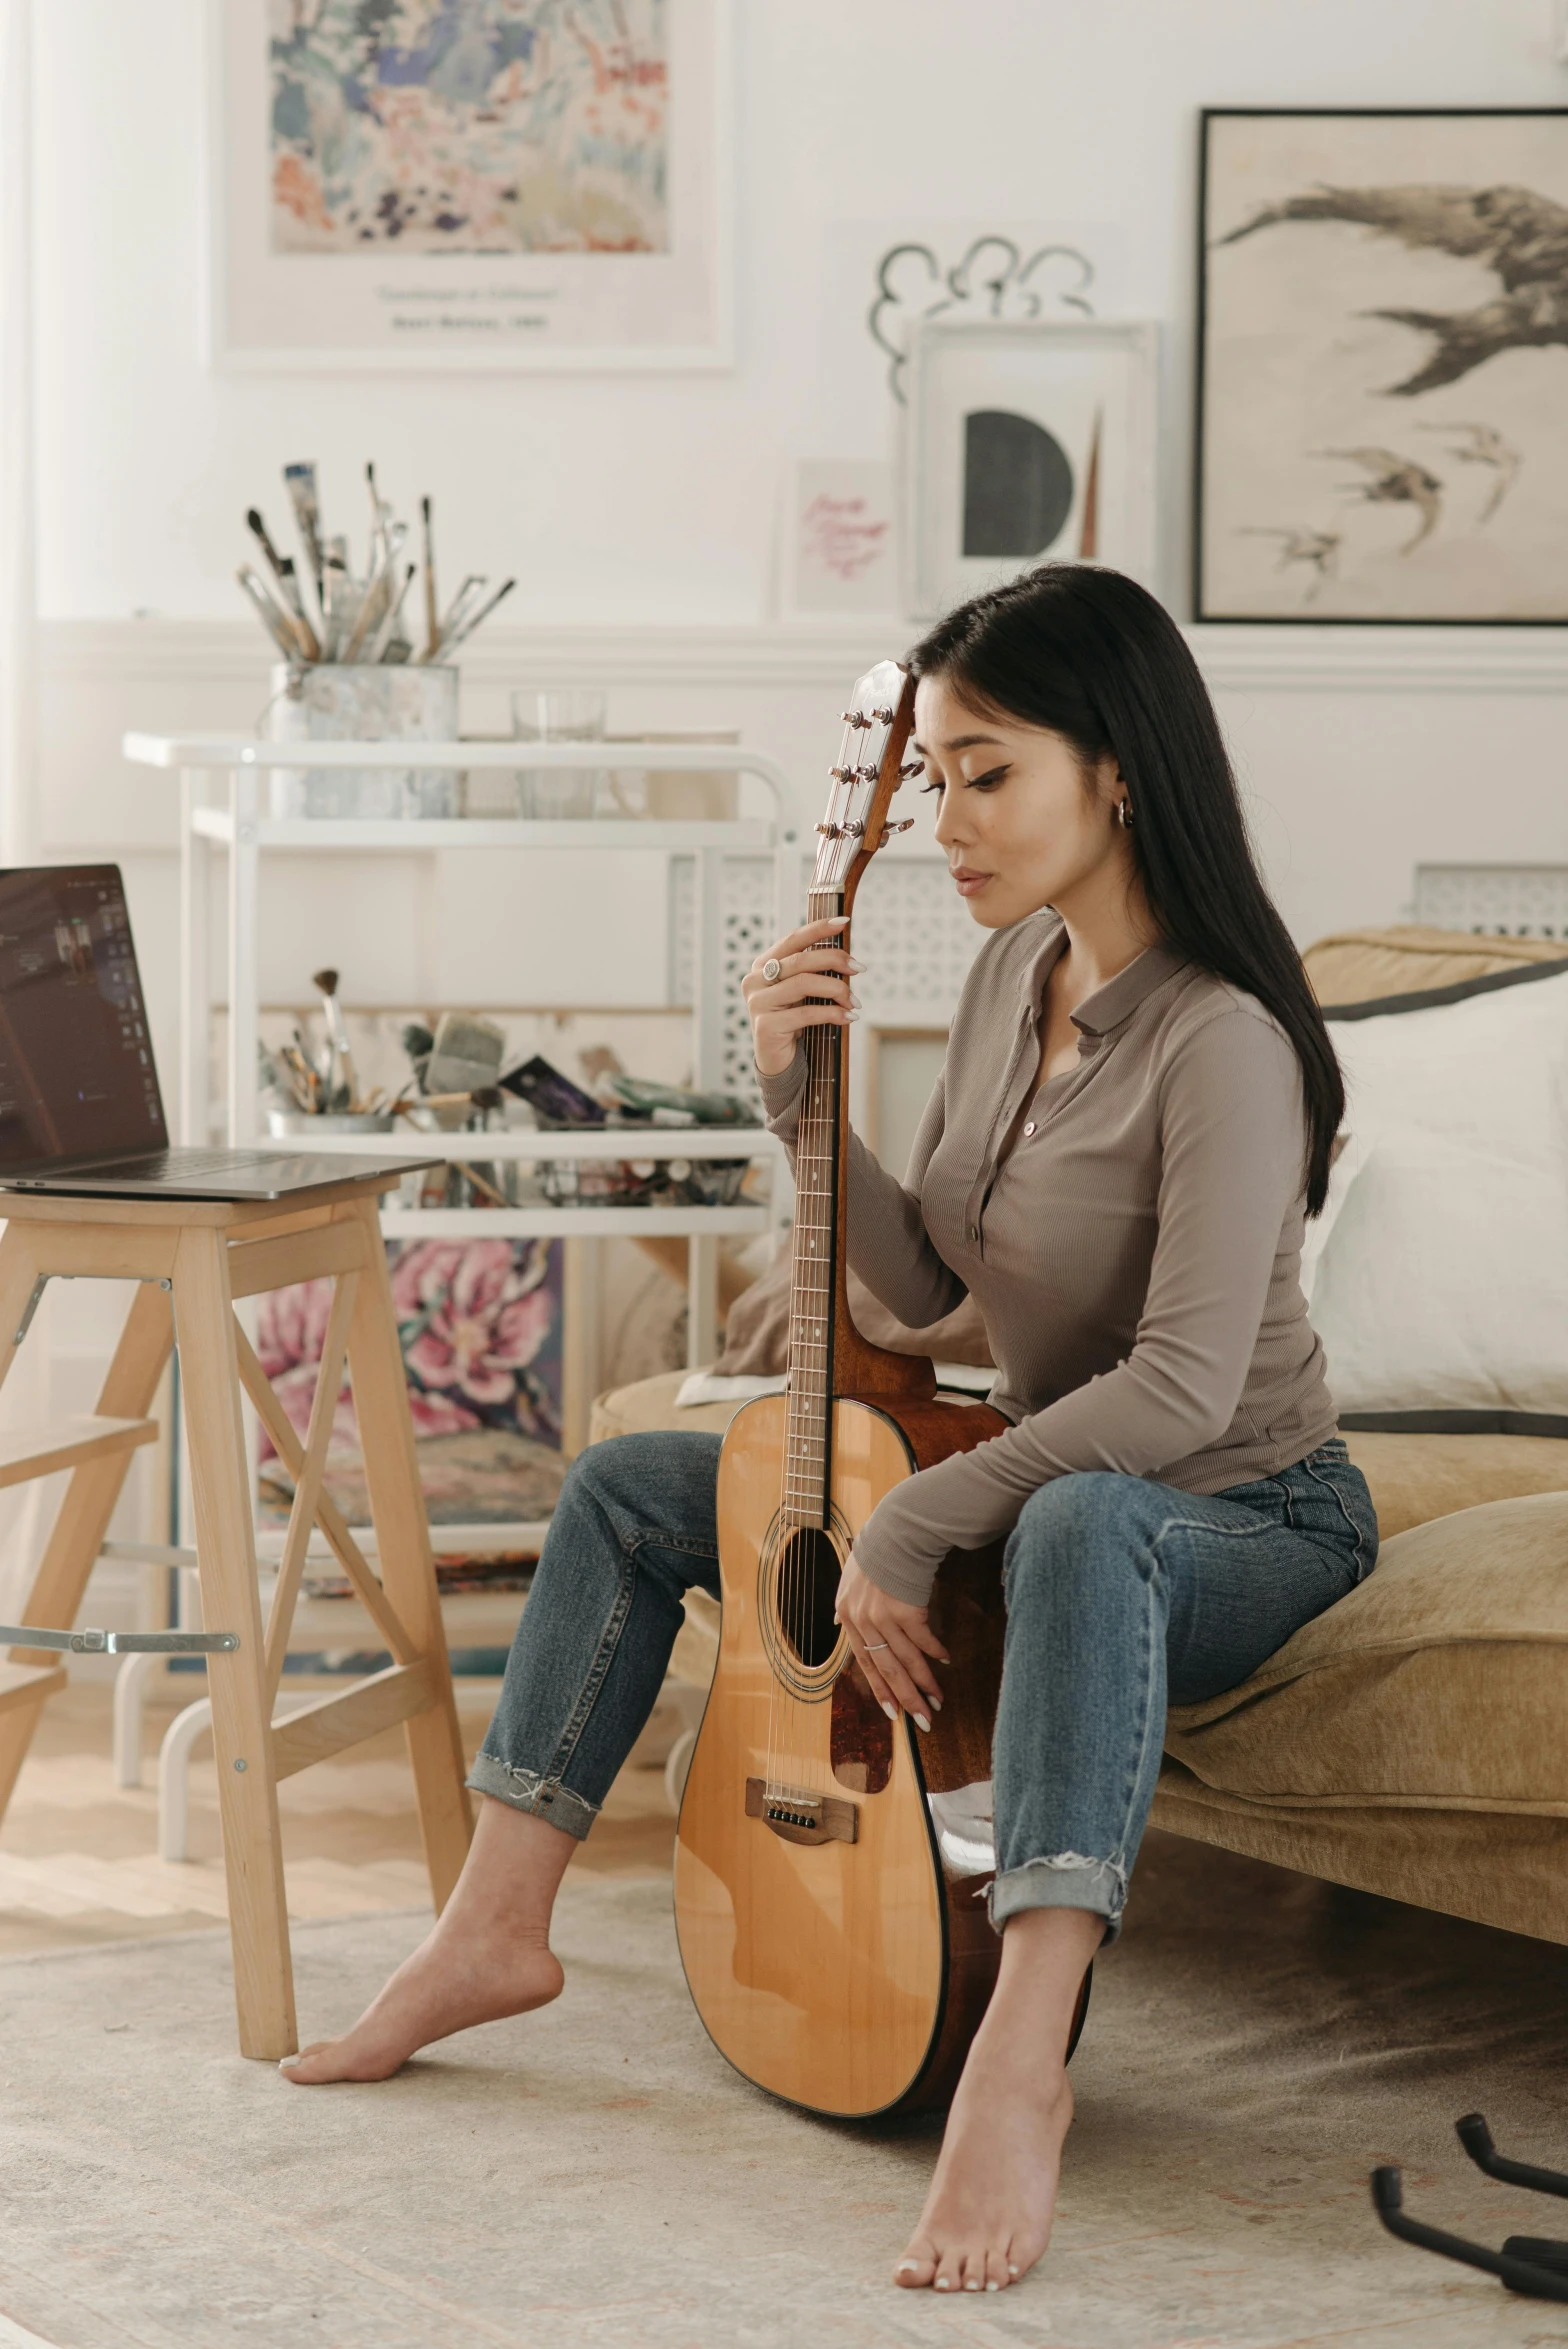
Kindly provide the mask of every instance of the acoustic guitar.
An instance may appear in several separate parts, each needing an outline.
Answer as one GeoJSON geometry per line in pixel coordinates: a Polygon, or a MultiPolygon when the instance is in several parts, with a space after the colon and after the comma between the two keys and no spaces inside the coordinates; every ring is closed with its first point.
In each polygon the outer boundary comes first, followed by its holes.
{"type": "MultiPolygon", "coordinates": [[[[989,1824],[990,1753],[1002,1665],[1001,1547],[949,1555],[936,1581],[931,1620],[951,1659],[930,1734],[882,1714],[833,1619],[841,1563],[880,1498],[914,1472],[999,1434],[1007,1423],[987,1405],[938,1395],[931,1361],[871,1346],[853,1326],[846,1292],[847,1029],[826,1024],[805,1031],[807,1074],[798,1136],[787,1391],[742,1407],[723,1440],[716,1490],[723,1614],[716,1672],[682,1796],[675,1865],[675,1915],[686,1977],[703,2023],[719,2049],[748,2080],[820,2114],[862,2118],[946,2101],[992,1990],[1001,1949],[984,1907],[994,1863],[989,1824]]],[[[807,918],[850,913],[867,864],[889,835],[892,794],[920,765],[902,763],[912,723],[913,679],[886,661],[857,683],[819,839],[807,918]]]]}

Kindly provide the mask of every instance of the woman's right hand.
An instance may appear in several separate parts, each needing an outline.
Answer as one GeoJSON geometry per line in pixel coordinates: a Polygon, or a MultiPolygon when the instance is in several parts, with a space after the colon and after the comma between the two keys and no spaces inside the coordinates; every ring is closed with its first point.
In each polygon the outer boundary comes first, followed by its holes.
{"type": "Polygon", "coordinates": [[[849,917],[843,915],[803,925],[760,954],[741,983],[752,1027],[756,1065],[763,1075],[781,1075],[793,1062],[801,1034],[810,1027],[826,1024],[846,1025],[858,1015],[859,1005],[849,981],[862,968],[835,939],[849,917]],[[764,977],[764,966],[772,959],[780,966],[776,978],[764,977]]]}

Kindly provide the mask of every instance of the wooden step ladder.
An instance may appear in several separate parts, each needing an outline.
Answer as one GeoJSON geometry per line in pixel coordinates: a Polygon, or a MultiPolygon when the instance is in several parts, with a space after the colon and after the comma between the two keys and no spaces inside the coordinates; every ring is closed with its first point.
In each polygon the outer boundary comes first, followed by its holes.
{"type": "MultiPolygon", "coordinates": [[[[2,1196],[6,1223],[0,1242],[0,1383],[8,1375],[48,1279],[102,1277],[140,1284],[94,1414],[0,1436],[0,1487],[68,1470],[70,1479],[18,1623],[43,1630],[73,1625],[135,1449],[158,1435],[149,1411],[172,1345],[178,1343],[204,1624],[238,1636],[234,1650],[207,1657],[241,2052],[273,2061],[298,2049],[276,1793],[277,1780],[401,1723],[406,1731],[434,1904],[441,1909],[466,1858],[470,1821],[456,1713],[376,1200],[387,1178],[344,1181],[267,1203],[2,1196]],[[276,1722],[272,1716],[311,1531],[318,1524],[395,1660],[384,1670],[276,1722]],[[311,1418],[302,1444],[232,1310],[236,1299],[318,1277],[335,1283],[311,1418]],[[261,1624],[251,1496],[239,1399],[244,1388],[296,1483],[269,1619],[261,1624]],[[345,1364],[354,1394],[381,1575],[377,1577],[324,1488],[327,1451],[345,1364]]],[[[0,1815],[4,1812],[44,1701],[67,1681],[55,1654],[18,1644],[0,1667],[0,1815]]]]}

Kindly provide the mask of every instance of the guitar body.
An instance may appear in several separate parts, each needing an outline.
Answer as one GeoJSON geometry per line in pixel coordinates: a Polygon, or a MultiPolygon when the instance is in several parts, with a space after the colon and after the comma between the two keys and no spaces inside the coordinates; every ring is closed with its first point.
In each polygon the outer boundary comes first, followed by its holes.
{"type": "Polygon", "coordinates": [[[786,1397],[763,1397],[738,1413],[723,1443],[717,1488],[723,1619],[718,1665],[685,1787],[676,1845],[675,1912],[682,1959],[698,2012],[718,2048],[750,2081],[821,2114],[859,2118],[946,2101],[993,1986],[1001,1946],[983,1907],[988,1878],[944,1874],[927,1796],[988,1779],[1004,1634],[999,1549],[952,1556],[939,1576],[931,1618],[953,1661],[941,1674],[945,1701],[928,1736],[906,1720],[890,1723],[870,1697],[830,1616],[840,1560],[882,1496],[916,1470],[998,1434],[1005,1423],[987,1406],[892,1395],[832,1401],[828,1533],[812,1528],[808,1559],[780,1501],[787,1422],[786,1397]]]}

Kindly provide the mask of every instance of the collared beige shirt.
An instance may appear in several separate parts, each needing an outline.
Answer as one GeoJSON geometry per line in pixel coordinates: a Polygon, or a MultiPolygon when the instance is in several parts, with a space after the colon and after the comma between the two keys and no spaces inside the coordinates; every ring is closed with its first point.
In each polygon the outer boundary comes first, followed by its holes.
{"type": "MultiPolygon", "coordinates": [[[[1262,1004],[1162,945],[1149,949],[1077,1009],[1078,1066],[1037,1086],[1044,984],[1067,939],[1060,918],[1047,909],[986,940],[954,1014],[943,1072],[926,1110],[902,1185],[852,1137],[849,1171],[849,1260],[877,1298],[917,1330],[948,1314],[968,1291],[982,1311],[999,1374],[990,1399],[1012,1426],[988,1443],[918,1474],[882,1500],[854,1546],[860,1565],[890,1596],[923,1605],[944,1555],[1005,1536],[1040,1485],[1076,1470],[1118,1470],[1205,1495],[1264,1478],[1304,1458],[1335,1432],[1335,1411],[1298,1278],[1304,1221],[1306,1129],[1300,1066],[1289,1040],[1262,1004]]],[[[792,1143],[806,1071],[803,1052],[785,1073],[760,1079],[771,1128],[792,1143]]]]}

